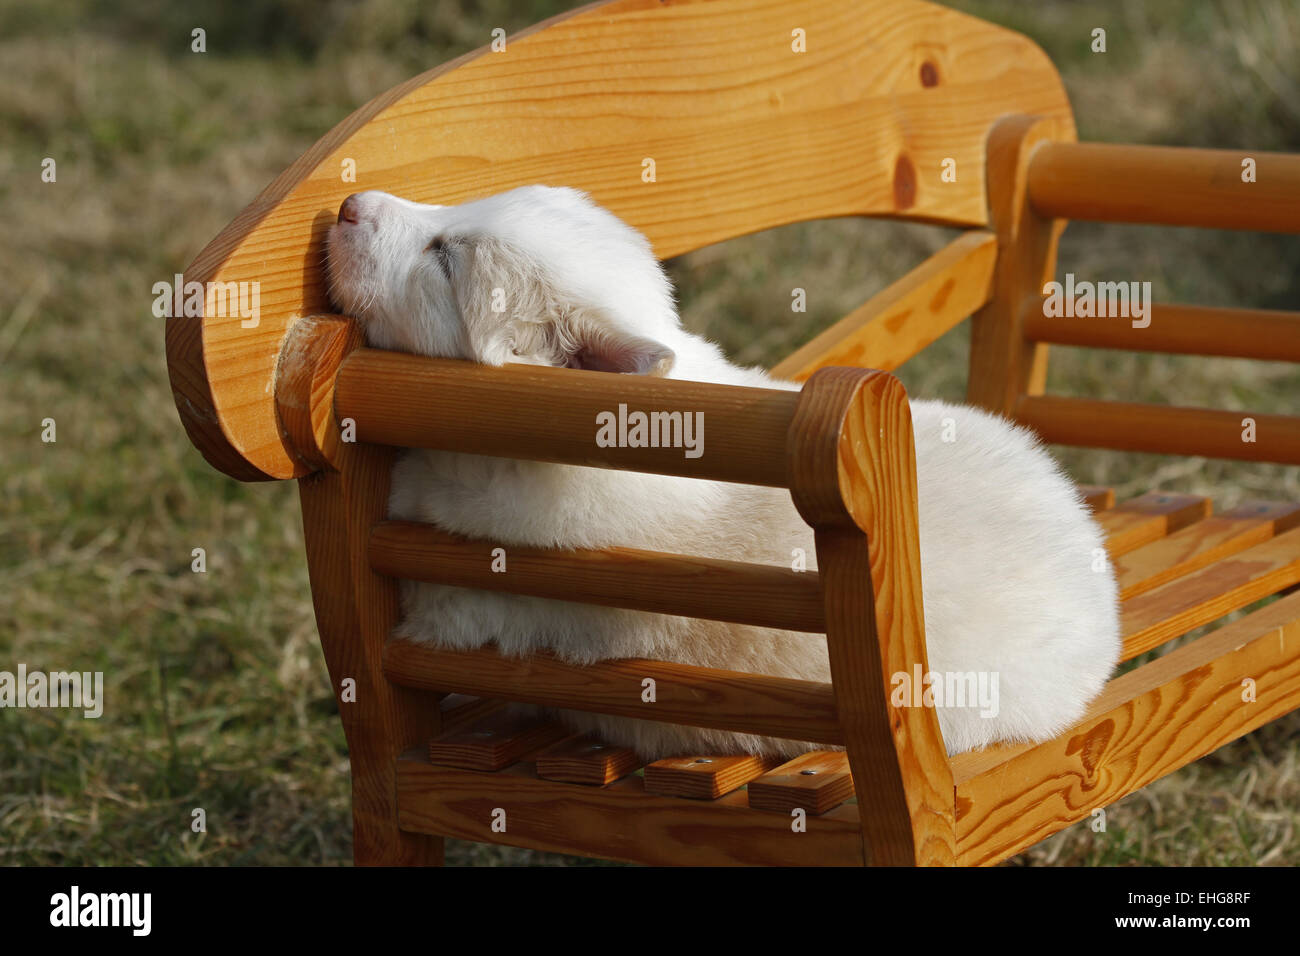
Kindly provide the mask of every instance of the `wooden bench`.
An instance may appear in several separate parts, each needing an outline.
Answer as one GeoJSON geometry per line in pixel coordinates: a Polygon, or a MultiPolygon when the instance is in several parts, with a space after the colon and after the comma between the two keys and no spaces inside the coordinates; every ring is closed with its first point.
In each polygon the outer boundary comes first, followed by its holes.
{"type": "Polygon", "coordinates": [[[911,0],[716,0],[686,4],[616,0],[579,9],[408,81],[350,115],[267,188],[188,268],[187,282],[260,282],[261,317],[209,314],[169,319],[166,350],[177,408],[192,441],[212,465],[238,480],[298,480],[317,625],[340,708],[351,757],[357,863],[438,864],[444,836],[655,864],[993,864],[1300,705],[1300,512],[1289,502],[1253,502],[1214,516],[1206,498],[1155,492],[1119,504],[1109,489],[1084,489],[1105,531],[1121,580],[1126,661],[1271,595],[1282,598],[1117,676],[1076,726],[1052,741],[946,757],[933,709],[890,707],[891,674],[927,668],[917,546],[914,462],[906,394],[889,371],[971,316],[969,399],[1065,444],[1300,464],[1300,419],[1044,395],[1048,343],[1300,361],[1300,317],[1274,312],[1158,304],[1145,330],[1123,321],[1045,319],[1040,301],[1067,218],[1300,232],[1300,157],[1255,153],[1257,182],[1242,183],[1241,152],[1078,144],[1066,95],[1050,60],[1027,38],[944,8],[911,0]],[[775,372],[807,383],[798,393],[535,367],[489,368],[367,349],[353,320],[330,314],[323,275],[322,236],[348,193],[380,188],[418,201],[452,203],[533,182],[578,186],[646,233],[663,259],[756,229],[833,216],[882,216],[962,227],[961,237],[778,365],[775,372]],[[489,573],[492,545],[385,518],[389,473],[396,447],[423,447],[787,487],[816,536],[819,573],[630,550],[559,553],[513,548],[509,575],[489,573]],[[829,645],[832,685],[633,659],[579,668],[544,655],[520,660],[393,641],[399,577],[801,630],[829,645]],[[642,766],[633,753],[509,715],[509,700],[821,742],[829,748],[779,766],[750,757],[704,753],[642,766]],[[700,408],[710,420],[711,455],[689,460],[671,450],[598,448],[591,439],[595,412],[615,406],[700,408]],[[1243,417],[1255,419],[1255,441],[1242,441],[1243,417]]]}

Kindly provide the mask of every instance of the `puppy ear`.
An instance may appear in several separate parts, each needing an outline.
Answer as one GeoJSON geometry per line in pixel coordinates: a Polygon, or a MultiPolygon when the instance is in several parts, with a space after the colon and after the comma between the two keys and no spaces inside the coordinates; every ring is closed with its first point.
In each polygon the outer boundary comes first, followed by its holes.
{"type": "Polygon", "coordinates": [[[562,363],[565,367],[601,371],[662,377],[667,375],[676,360],[674,352],[659,342],[624,331],[605,317],[590,310],[576,310],[561,320],[560,332],[562,363]]]}
{"type": "Polygon", "coordinates": [[[666,376],[674,364],[675,354],[663,344],[628,331],[607,308],[588,305],[578,292],[558,288],[547,268],[515,245],[482,234],[459,237],[449,273],[474,356],[490,365],[516,362],[632,374],[666,376]]]}

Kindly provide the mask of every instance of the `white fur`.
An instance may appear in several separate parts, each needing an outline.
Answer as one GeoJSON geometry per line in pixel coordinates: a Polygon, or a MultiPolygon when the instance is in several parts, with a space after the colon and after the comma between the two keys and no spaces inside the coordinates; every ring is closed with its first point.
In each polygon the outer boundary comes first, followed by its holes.
{"type": "MultiPolygon", "coordinates": [[[[715,346],[681,328],[667,279],[643,236],[575,190],[532,186],[456,206],[425,206],[375,192],[354,195],[329,237],[331,291],[339,307],[362,320],[372,346],[497,365],[514,362],[607,369],[721,383],[796,389],[757,370],[734,367],[715,346]]],[[[1113,570],[1104,557],[1103,537],[1071,484],[1031,433],[977,409],[932,401],[913,401],[927,651],[932,672],[996,672],[1000,699],[996,717],[982,717],[977,707],[938,709],[940,726],[950,754],[999,742],[1050,739],[1078,719],[1111,673],[1119,653],[1118,596],[1113,570]]],[[[788,566],[795,547],[814,555],[813,536],[783,490],[417,449],[406,453],[394,470],[390,514],[463,534],[518,545],[595,548],[626,546],[788,566]]],[[[403,581],[403,637],[462,649],[495,641],[506,655],[550,648],[579,664],[613,657],[641,657],[822,681],[829,680],[824,638],[819,636],[403,581]]],[[[795,754],[810,744],[567,711],[560,715],[573,727],[635,749],[648,759],[682,752],[737,751],[795,754]]]]}

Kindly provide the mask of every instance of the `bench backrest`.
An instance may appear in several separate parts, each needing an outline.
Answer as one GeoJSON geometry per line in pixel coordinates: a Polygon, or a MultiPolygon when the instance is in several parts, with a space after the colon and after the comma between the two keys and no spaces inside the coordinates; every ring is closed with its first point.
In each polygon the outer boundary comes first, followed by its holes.
{"type": "Polygon", "coordinates": [[[323,272],[322,239],[343,198],[353,192],[378,188],[423,202],[454,203],[531,183],[577,186],[648,234],[661,259],[728,238],[796,221],[843,216],[884,216],[970,227],[987,226],[986,140],[997,117],[1027,113],[1053,121],[1055,138],[1074,139],[1073,119],[1059,77],[1045,54],[1024,36],[920,0],[713,0],[686,3],[616,0],[575,10],[508,39],[502,53],[486,46],[383,93],[340,123],[279,177],[196,258],[184,275],[188,283],[259,282],[260,312],[256,326],[237,315],[178,316],[167,323],[169,368],[178,409],[193,442],[216,468],[243,480],[298,477],[313,469],[290,445],[275,410],[272,384],[286,329],[299,317],[329,311],[323,272]],[[946,160],[955,162],[955,181],[942,178],[946,160]],[[355,182],[342,177],[346,160],[355,164],[355,182]]]}

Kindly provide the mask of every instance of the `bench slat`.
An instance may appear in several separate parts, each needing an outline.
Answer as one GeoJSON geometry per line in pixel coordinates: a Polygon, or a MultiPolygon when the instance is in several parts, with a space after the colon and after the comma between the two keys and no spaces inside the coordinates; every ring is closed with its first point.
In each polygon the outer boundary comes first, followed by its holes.
{"type": "Polygon", "coordinates": [[[534,548],[459,537],[427,524],[388,521],[374,527],[367,552],[374,571],[394,577],[496,591],[821,634],[826,630],[820,580],[816,571],[796,572],[790,568],[627,548],[599,550],[534,548]],[[494,570],[503,551],[506,572],[494,570]]]}
{"type": "Polygon", "coordinates": [[[1287,503],[1247,502],[1225,513],[1210,517],[1121,556],[1114,562],[1121,589],[1121,598],[1125,600],[1197,570],[1300,525],[1300,505],[1287,503]]]}
{"type": "Polygon", "coordinates": [[[1121,616],[1124,639],[1122,659],[1127,660],[1240,608],[1300,582],[1300,527],[1124,602],[1121,616]]]}
{"type": "Polygon", "coordinates": [[[1077,725],[1043,744],[995,747],[954,757],[952,763],[957,790],[958,857],[962,865],[989,865],[1007,858],[1071,824],[1294,709],[1300,706],[1300,597],[1300,592],[1283,598],[1111,681],[1077,725]],[[1254,680],[1255,700],[1244,700],[1244,677],[1254,680]]]}
{"type": "MultiPolygon", "coordinates": [[[[788,488],[786,443],[799,392],[530,365],[508,365],[503,369],[465,362],[363,348],[350,353],[338,370],[335,397],[336,417],[355,420],[357,442],[620,469],[788,488]],[[618,422],[635,413],[679,413],[704,422],[699,457],[687,457],[688,447],[600,447],[598,417],[610,413],[618,422]]],[[[680,443],[685,440],[683,417],[678,436],[680,443]]]]}
{"type": "Polygon", "coordinates": [[[1158,492],[1151,492],[1098,513],[1094,516],[1106,537],[1107,548],[1113,558],[1176,531],[1209,515],[1211,508],[1210,500],[1203,496],[1158,492]]]}
{"type": "Polygon", "coordinates": [[[1157,303],[1148,304],[1147,325],[1134,327],[1131,321],[1081,321],[1076,318],[1046,316],[1041,303],[1030,301],[1023,312],[1023,332],[1029,341],[1120,350],[1251,358],[1263,360],[1300,362],[1300,313],[1293,312],[1157,303]]]}
{"type": "Polygon", "coordinates": [[[470,723],[460,725],[440,734],[429,743],[428,751],[430,762],[468,769],[496,772],[514,763],[530,752],[564,738],[569,733],[557,724],[505,711],[497,711],[470,723]]]}
{"type": "Polygon", "coordinates": [[[1029,198],[1041,215],[1053,218],[1295,233],[1300,231],[1300,155],[1251,151],[1267,174],[1246,183],[1241,176],[1241,150],[1101,143],[1061,143],[1046,143],[1031,159],[1028,183],[1029,198]]]}
{"type": "Polygon", "coordinates": [[[642,778],[630,775],[602,788],[538,779],[530,765],[517,764],[494,774],[433,765],[417,750],[406,753],[397,762],[398,825],[405,831],[654,865],[706,865],[861,866],[863,862],[858,809],[853,803],[806,820],[806,832],[793,832],[788,817],[747,807],[744,792],[735,792],[709,802],[646,793],[642,778]],[[496,809],[504,810],[504,832],[492,829],[496,809]]]}
{"type": "Polygon", "coordinates": [[[1051,395],[1029,395],[1018,398],[1011,417],[1036,431],[1046,443],[1160,454],[1191,455],[1232,460],[1300,464],[1300,417],[1284,415],[1090,399],[1051,395]],[[1254,437],[1243,441],[1248,426],[1254,437]]]}
{"type": "Polygon", "coordinates": [[[754,808],[788,813],[796,809],[804,809],[808,814],[820,815],[843,803],[855,795],[847,754],[839,751],[814,751],[800,756],[777,767],[748,784],[749,805],[754,808]]]}
{"type": "Polygon", "coordinates": [[[545,652],[524,658],[504,657],[492,649],[453,651],[402,640],[390,640],[384,650],[384,671],[389,680],[400,685],[433,691],[449,691],[514,701],[822,743],[843,744],[830,684],[711,669],[665,662],[636,659],[607,660],[584,666],[566,663],[545,652]],[[655,702],[643,700],[646,679],[654,680],[655,702]]]}
{"type": "Polygon", "coordinates": [[[535,762],[537,776],[546,779],[570,783],[601,786],[612,782],[640,768],[644,762],[630,749],[606,744],[592,736],[581,736],[556,743],[539,753],[535,762]]]}
{"type": "Polygon", "coordinates": [[[645,769],[645,788],[647,792],[688,798],[712,800],[737,789],[781,763],[778,758],[743,755],[727,756],[688,756],[668,758],[648,764],[645,769]]]}

